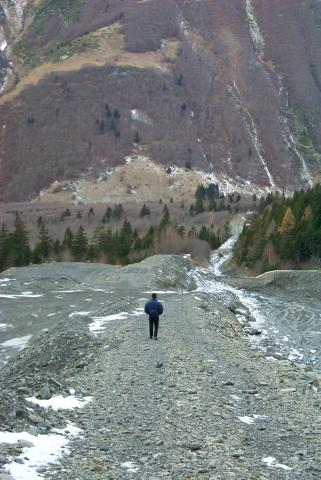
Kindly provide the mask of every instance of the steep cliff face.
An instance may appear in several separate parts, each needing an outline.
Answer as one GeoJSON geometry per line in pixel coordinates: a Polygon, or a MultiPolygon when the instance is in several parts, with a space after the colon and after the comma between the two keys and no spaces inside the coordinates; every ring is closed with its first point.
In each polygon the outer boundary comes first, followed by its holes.
{"type": "MultiPolygon", "coordinates": [[[[250,184],[271,188],[290,188],[305,187],[320,179],[321,64],[319,58],[320,45],[321,4],[314,2],[307,4],[301,0],[236,0],[229,2],[166,0],[109,0],[44,0],[27,4],[23,32],[18,35],[10,33],[10,46],[5,50],[16,71],[14,81],[8,82],[0,100],[0,199],[5,200],[22,200],[35,197],[41,190],[57,179],[76,178],[85,173],[96,177],[110,168],[124,163],[124,157],[140,152],[158,164],[185,166],[206,171],[222,182],[230,178],[241,186],[250,184]]],[[[19,8],[24,4],[7,0],[6,4],[19,8]]]]}

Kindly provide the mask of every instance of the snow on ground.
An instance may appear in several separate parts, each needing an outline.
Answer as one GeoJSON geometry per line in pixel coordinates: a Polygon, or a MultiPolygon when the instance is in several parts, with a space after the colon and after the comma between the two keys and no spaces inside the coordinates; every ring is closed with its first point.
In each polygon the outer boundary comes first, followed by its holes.
{"type": "Polygon", "coordinates": [[[120,320],[124,320],[131,316],[138,316],[144,313],[144,309],[142,308],[137,308],[131,313],[125,312],[121,312],[117,314],[108,315],[100,317],[92,317],[93,322],[89,325],[89,330],[94,334],[96,334],[104,329],[105,324],[111,321],[120,320]]]}
{"type": "Polygon", "coordinates": [[[76,289],[72,290],[61,290],[51,292],[53,293],[60,293],[58,294],[67,293],[80,293],[84,292],[84,290],[76,289]]]}
{"type": "Polygon", "coordinates": [[[36,298],[43,297],[43,294],[34,294],[31,292],[25,292],[21,294],[1,294],[0,292],[0,298],[7,298],[11,299],[22,298],[36,298]]]}
{"type": "Polygon", "coordinates": [[[287,470],[292,470],[292,468],[284,464],[282,464],[278,463],[274,457],[264,457],[262,460],[262,462],[266,464],[268,467],[272,467],[287,470]]]}
{"type": "Polygon", "coordinates": [[[104,329],[104,326],[107,322],[117,320],[123,320],[127,318],[128,314],[125,312],[121,312],[121,313],[109,315],[102,317],[92,317],[93,322],[89,325],[89,329],[91,333],[96,333],[104,329]]]}
{"type": "Polygon", "coordinates": [[[36,397],[32,397],[25,399],[30,402],[38,405],[44,408],[51,408],[54,410],[71,410],[75,408],[81,408],[91,402],[93,397],[88,396],[83,398],[84,399],[79,399],[71,395],[67,397],[63,397],[62,395],[59,395],[46,400],[37,399],[36,397]]]}
{"type": "Polygon", "coordinates": [[[268,417],[263,415],[254,415],[252,416],[242,416],[238,417],[240,421],[249,425],[251,425],[257,421],[262,420],[267,420],[268,417]]]}
{"type": "Polygon", "coordinates": [[[136,473],[139,469],[135,463],[133,462],[128,462],[130,461],[121,463],[121,467],[125,469],[129,472],[134,473],[136,473]]]}
{"type": "MultiPolygon", "coordinates": [[[[151,295],[152,293],[161,294],[176,294],[178,293],[177,290],[162,291],[158,290],[154,290],[152,291],[144,291],[143,293],[151,295]]],[[[190,292],[185,292],[188,293],[190,292]]]]}
{"type": "Polygon", "coordinates": [[[14,338],[6,341],[0,344],[2,347],[7,348],[16,348],[20,350],[24,349],[32,337],[33,336],[29,334],[29,335],[14,338]]]}
{"type": "Polygon", "coordinates": [[[70,318],[72,318],[76,316],[87,316],[91,314],[93,312],[89,311],[75,311],[77,312],[73,312],[67,316],[70,318]]]}
{"type": "Polygon", "coordinates": [[[34,436],[26,432],[0,432],[0,443],[14,444],[18,443],[23,444],[27,442],[22,454],[17,458],[23,461],[21,464],[14,461],[5,465],[5,471],[12,476],[14,480],[41,480],[43,477],[37,474],[37,470],[39,467],[57,462],[62,455],[68,453],[68,444],[70,438],[80,435],[82,430],[69,423],[65,429],[54,429],[55,434],[43,435],[34,436]]]}
{"type": "Polygon", "coordinates": [[[288,357],[288,360],[293,361],[300,361],[302,360],[304,356],[302,352],[301,354],[302,349],[301,347],[299,350],[295,348],[291,348],[290,353],[288,357]],[[301,351],[299,351],[300,349],[301,351]]]}
{"type": "Polygon", "coordinates": [[[8,329],[13,328],[13,325],[11,324],[4,323],[0,323],[0,331],[7,331],[8,329]]]}

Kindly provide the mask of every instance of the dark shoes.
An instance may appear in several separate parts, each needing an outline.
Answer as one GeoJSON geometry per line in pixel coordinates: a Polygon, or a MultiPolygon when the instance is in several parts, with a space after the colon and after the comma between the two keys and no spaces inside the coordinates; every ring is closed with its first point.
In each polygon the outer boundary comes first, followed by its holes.
{"type": "Polygon", "coordinates": [[[154,337],[154,340],[157,340],[157,337],[154,337]]]}

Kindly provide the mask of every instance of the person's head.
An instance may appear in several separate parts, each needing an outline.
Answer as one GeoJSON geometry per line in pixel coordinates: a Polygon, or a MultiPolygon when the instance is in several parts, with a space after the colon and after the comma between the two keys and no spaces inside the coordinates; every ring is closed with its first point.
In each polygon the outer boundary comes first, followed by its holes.
{"type": "Polygon", "coordinates": [[[157,294],[156,293],[152,293],[152,299],[156,299],[157,298],[157,294]]]}

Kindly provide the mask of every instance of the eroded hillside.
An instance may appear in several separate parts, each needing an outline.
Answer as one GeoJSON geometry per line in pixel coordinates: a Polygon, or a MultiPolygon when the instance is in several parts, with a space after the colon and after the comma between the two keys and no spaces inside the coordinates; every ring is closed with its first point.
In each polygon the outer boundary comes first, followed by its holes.
{"type": "MultiPolygon", "coordinates": [[[[57,180],[74,179],[89,172],[94,178],[116,166],[123,165],[125,157],[141,152],[156,164],[184,166],[216,174],[218,179],[230,177],[242,187],[251,183],[265,188],[293,188],[309,185],[320,178],[320,121],[321,117],[319,52],[320,48],[321,6],[316,2],[305,3],[301,0],[235,0],[227,2],[168,0],[108,0],[45,0],[30,2],[14,2],[24,8],[24,23],[19,34],[9,34],[10,15],[0,15],[4,41],[9,43],[0,64],[7,73],[0,99],[0,199],[7,201],[32,199],[57,180]]],[[[104,197],[109,187],[106,182],[104,197]]]]}

